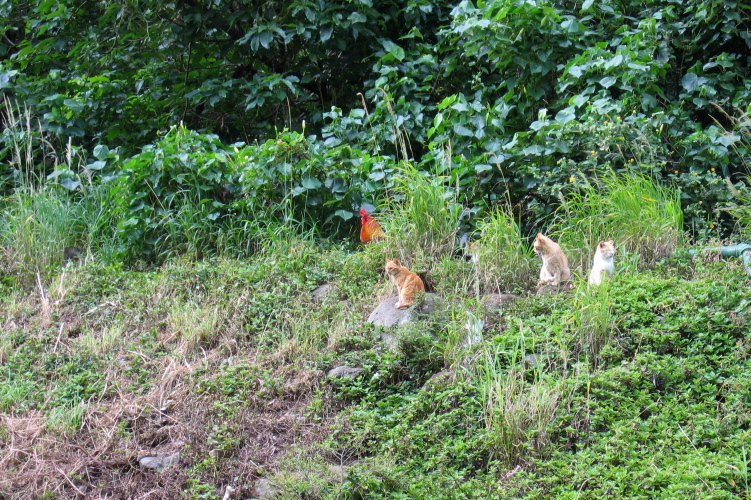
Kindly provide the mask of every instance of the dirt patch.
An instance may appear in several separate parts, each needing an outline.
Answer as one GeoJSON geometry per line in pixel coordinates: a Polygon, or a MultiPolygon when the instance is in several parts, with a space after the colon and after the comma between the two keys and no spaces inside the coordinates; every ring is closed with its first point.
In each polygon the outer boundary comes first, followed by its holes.
{"type": "Polygon", "coordinates": [[[107,498],[118,499],[151,498],[172,499],[185,498],[186,489],[201,487],[223,492],[229,484],[234,486],[236,498],[248,497],[257,478],[272,473],[291,446],[320,442],[328,433],[329,423],[325,420],[312,421],[305,416],[311,393],[323,376],[320,372],[296,368],[259,357],[248,351],[241,357],[269,373],[272,387],[261,387],[241,402],[219,397],[214,393],[201,393],[197,380],[218,373],[217,361],[207,357],[199,364],[166,356],[159,360],[146,360],[144,366],[156,372],[148,392],[136,396],[125,390],[133,382],[117,361],[112,367],[107,381],[118,388],[110,398],[88,405],[79,431],[57,436],[48,428],[48,420],[38,411],[31,411],[21,416],[3,416],[0,432],[0,468],[5,471],[0,480],[0,497],[10,499],[37,498],[45,494],[55,494],[62,498],[107,498]],[[176,462],[160,471],[143,467],[139,460],[156,455],[174,457],[176,462]],[[199,377],[193,373],[199,369],[204,370],[199,377]]]}

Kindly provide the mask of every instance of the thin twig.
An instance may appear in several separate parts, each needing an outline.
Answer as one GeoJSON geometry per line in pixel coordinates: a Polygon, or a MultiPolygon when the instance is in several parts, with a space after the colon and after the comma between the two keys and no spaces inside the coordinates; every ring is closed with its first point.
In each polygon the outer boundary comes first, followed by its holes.
{"type": "Polygon", "coordinates": [[[154,493],[160,490],[155,489],[153,490],[152,490],[137,498],[139,499],[136,500],[140,500],[144,499],[153,493],[154,493]]]}
{"type": "Polygon", "coordinates": [[[79,489],[70,479],[66,473],[61,469],[59,467],[55,466],[55,467],[63,476],[66,481],[81,495],[85,497],[86,496],[84,492],[79,489]]]}
{"type": "Polygon", "coordinates": [[[61,336],[63,331],[63,328],[65,323],[63,322],[61,322],[58,335],[53,349],[53,353],[55,353],[57,350],[58,345],[60,341],[61,336]]]}

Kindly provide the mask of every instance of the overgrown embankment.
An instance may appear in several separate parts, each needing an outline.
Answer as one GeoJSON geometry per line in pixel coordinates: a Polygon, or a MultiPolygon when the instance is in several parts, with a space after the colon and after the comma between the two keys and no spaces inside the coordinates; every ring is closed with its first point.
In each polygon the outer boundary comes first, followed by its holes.
{"type": "Polygon", "coordinates": [[[604,287],[589,290],[582,281],[571,293],[537,296],[529,294],[534,277],[515,289],[521,299],[490,311],[478,300],[474,264],[450,256],[431,265],[430,283],[445,300],[435,315],[396,331],[396,346],[383,344],[380,331],[364,321],[377,302],[394,292],[381,270],[386,245],[353,252],[291,237],[246,260],[174,261],[154,270],[136,271],[99,263],[80,264],[43,278],[46,303],[32,286],[5,291],[0,307],[2,324],[0,411],[1,493],[8,498],[97,496],[136,498],[152,493],[164,498],[221,498],[228,484],[236,487],[242,499],[257,493],[258,479],[266,477],[281,498],[736,498],[749,494],[748,465],[751,296],[748,278],[737,260],[719,261],[712,255],[692,260],[683,253],[649,267],[632,258],[619,261],[617,277],[604,287]],[[175,457],[175,463],[160,472],[142,466],[144,456],[175,457]],[[363,369],[355,378],[327,379],[327,371],[342,364],[363,369]],[[467,326],[480,317],[486,322],[469,343],[467,326]],[[325,282],[334,286],[323,296],[310,293],[325,282]]]}

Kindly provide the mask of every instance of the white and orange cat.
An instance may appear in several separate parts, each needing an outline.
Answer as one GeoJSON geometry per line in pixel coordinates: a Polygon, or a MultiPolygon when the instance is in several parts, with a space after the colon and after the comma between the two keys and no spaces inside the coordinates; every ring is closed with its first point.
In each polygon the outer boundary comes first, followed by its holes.
{"type": "Polygon", "coordinates": [[[547,284],[551,284],[557,287],[561,285],[561,283],[569,281],[571,276],[568,260],[561,248],[556,242],[540,233],[538,233],[535,239],[533,246],[535,253],[542,258],[543,264],[540,273],[540,280],[538,283],[538,288],[547,284]]]}
{"type": "Polygon", "coordinates": [[[601,241],[598,245],[595,253],[591,270],[588,282],[594,285],[600,285],[605,274],[609,277],[612,277],[614,273],[614,256],[616,252],[613,239],[606,241],[601,241]]]}
{"type": "Polygon", "coordinates": [[[398,259],[387,260],[385,266],[385,271],[391,278],[398,288],[399,300],[395,307],[398,309],[405,308],[413,305],[416,295],[420,292],[424,292],[425,288],[422,280],[416,273],[412,272],[406,267],[401,265],[398,259]]]}

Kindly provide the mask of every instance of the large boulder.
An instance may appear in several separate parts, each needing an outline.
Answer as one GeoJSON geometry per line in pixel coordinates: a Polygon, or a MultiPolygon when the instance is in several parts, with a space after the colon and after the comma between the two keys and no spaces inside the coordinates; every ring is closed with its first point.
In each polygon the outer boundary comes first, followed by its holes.
{"type": "Polygon", "coordinates": [[[395,306],[399,300],[397,295],[390,297],[379,304],[369,316],[367,321],[377,326],[381,326],[389,328],[395,326],[400,326],[416,320],[419,314],[427,315],[433,313],[436,309],[439,298],[436,294],[429,293],[425,295],[421,305],[397,310],[395,306]]]}

